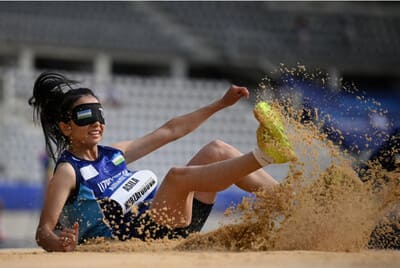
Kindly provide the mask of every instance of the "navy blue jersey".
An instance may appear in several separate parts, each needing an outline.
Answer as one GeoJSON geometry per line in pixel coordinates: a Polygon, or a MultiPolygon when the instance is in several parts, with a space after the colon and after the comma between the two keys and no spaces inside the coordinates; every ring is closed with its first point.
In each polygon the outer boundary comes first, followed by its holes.
{"type": "MultiPolygon", "coordinates": [[[[75,221],[79,223],[79,242],[96,237],[113,237],[115,234],[115,229],[112,224],[115,217],[114,213],[119,213],[125,215],[124,219],[134,220],[134,217],[126,215],[132,214],[131,207],[136,204],[140,204],[152,198],[156,190],[157,183],[157,179],[151,171],[132,171],[128,170],[123,153],[119,150],[114,148],[98,145],[98,158],[93,161],[81,159],[76,157],[68,151],[64,151],[57,162],[56,169],[59,163],[68,162],[73,166],[76,176],[76,190],[68,199],[62,211],[59,222],[63,227],[71,227],[75,221]],[[114,209],[110,210],[110,202],[112,202],[114,209]],[[109,211],[103,211],[106,206],[109,211]]],[[[147,208],[147,206],[139,205],[141,209],[140,214],[147,208]]],[[[120,214],[117,218],[121,218],[120,214]]]]}

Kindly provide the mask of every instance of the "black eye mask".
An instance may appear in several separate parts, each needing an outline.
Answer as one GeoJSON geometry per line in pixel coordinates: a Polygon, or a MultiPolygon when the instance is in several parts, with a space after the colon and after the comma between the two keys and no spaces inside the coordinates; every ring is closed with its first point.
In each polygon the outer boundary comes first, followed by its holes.
{"type": "Polygon", "coordinates": [[[73,109],[71,113],[71,118],[76,125],[80,126],[84,126],[97,122],[97,121],[101,123],[101,124],[105,124],[104,113],[101,104],[97,103],[88,103],[86,104],[82,104],[75,107],[73,109]]]}

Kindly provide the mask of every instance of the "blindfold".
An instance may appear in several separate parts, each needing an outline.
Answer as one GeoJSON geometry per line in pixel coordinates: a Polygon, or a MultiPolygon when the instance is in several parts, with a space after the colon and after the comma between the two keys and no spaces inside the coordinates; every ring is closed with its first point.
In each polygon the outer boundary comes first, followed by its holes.
{"type": "Polygon", "coordinates": [[[86,104],[82,104],[75,107],[73,109],[71,113],[71,118],[76,125],[80,126],[84,126],[97,122],[97,121],[101,123],[101,124],[105,124],[104,114],[103,109],[100,103],[88,103],[86,104]]]}

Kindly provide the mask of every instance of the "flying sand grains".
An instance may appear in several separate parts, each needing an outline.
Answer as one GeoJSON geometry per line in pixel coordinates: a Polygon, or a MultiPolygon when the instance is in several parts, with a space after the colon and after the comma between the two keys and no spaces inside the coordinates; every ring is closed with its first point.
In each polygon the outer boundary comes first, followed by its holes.
{"type": "MultiPolygon", "coordinates": [[[[286,115],[285,125],[290,128],[288,132],[292,144],[301,145],[296,151],[302,160],[308,158],[307,166],[302,163],[291,164],[291,170],[285,182],[279,185],[274,196],[263,193],[258,193],[250,209],[242,211],[243,207],[238,206],[237,210],[241,215],[241,222],[225,226],[210,233],[193,235],[177,246],[178,250],[192,250],[196,249],[209,250],[314,250],[337,251],[358,251],[367,248],[371,233],[377,224],[387,213],[400,198],[399,192],[399,176],[392,175],[387,183],[389,175],[377,167],[373,168],[374,172],[370,183],[362,183],[358,175],[352,166],[351,157],[341,150],[326,138],[327,135],[319,131],[318,122],[300,123],[301,113],[287,106],[292,103],[289,99],[284,103],[280,100],[282,114],[286,115]],[[325,169],[319,165],[323,150],[329,152],[330,164],[325,169]],[[379,182],[381,187],[380,191],[376,191],[375,185],[379,182]]],[[[261,91],[268,89],[267,83],[262,83],[261,91]]],[[[262,91],[260,96],[266,93],[262,91]]],[[[343,141],[343,135],[339,135],[343,141]]],[[[329,114],[326,119],[330,120],[329,114]]]]}
{"type": "MultiPolygon", "coordinates": [[[[255,198],[245,198],[241,204],[226,211],[226,215],[238,215],[238,219],[211,232],[192,234],[186,239],[167,240],[167,239],[143,242],[135,239],[123,242],[103,240],[95,240],[77,248],[78,250],[89,251],[193,250],[232,251],[291,250],[356,251],[367,249],[371,234],[374,230],[378,235],[388,231],[388,225],[375,229],[378,223],[386,220],[400,200],[400,171],[386,172],[376,163],[369,163],[368,178],[361,179],[355,170],[353,157],[338,147],[346,137],[339,135],[339,140],[335,143],[327,139],[327,134],[320,131],[325,121],[331,121],[330,114],[322,114],[320,110],[306,110],[290,97],[295,95],[295,89],[285,98],[280,97],[270,78],[266,77],[259,84],[257,100],[267,100],[280,110],[289,138],[302,162],[290,163],[288,177],[280,184],[275,187],[275,193],[257,192],[255,198]],[[311,120],[304,121],[304,115],[315,115],[311,120]],[[324,164],[322,159],[328,159],[324,164]]],[[[324,84],[326,76],[320,71],[308,72],[303,64],[294,69],[281,64],[280,69],[281,74],[291,73],[324,84]]],[[[361,92],[354,85],[344,85],[343,89],[352,94],[361,92]]],[[[366,141],[371,144],[372,134],[365,134],[366,141]]],[[[360,101],[365,101],[364,97],[354,96],[360,101]]]]}

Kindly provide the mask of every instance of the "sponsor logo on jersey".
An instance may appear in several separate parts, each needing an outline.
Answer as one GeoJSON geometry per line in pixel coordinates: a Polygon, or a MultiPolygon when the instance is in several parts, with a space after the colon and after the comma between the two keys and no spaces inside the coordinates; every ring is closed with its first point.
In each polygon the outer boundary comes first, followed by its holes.
{"type": "Polygon", "coordinates": [[[113,178],[112,180],[112,177],[105,179],[98,183],[97,184],[98,187],[102,194],[112,182],[113,178]]]}
{"type": "Polygon", "coordinates": [[[97,183],[98,187],[102,194],[106,189],[110,189],[112,191],[114,191],[127,177],[128,176],[132,175],[131,174],[128,170],[124,170],[120,172],[111,177],[105,179],[97,183]]]}

